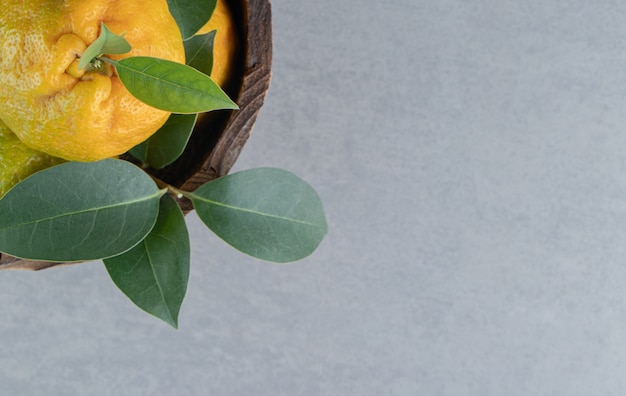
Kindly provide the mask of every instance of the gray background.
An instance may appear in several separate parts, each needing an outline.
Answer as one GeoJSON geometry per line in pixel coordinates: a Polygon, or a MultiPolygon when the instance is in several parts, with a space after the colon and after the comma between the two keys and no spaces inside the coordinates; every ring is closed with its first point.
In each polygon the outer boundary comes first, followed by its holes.
{"type": "Polygon", "coordinates": [[[622,395],[626,386],[626,99],[626,3],[620,1],[414,0],[314,1],[275,0],[273,4],[275,44],[274,81],[256,128],[235,169],[272,165],[288,169],[312,183],[325,202],[331,231],[316,253],[304,261],[282,266],[260,262],[236,253],[205,229],[193,213],[187,219],[192,235],[192,276],[178,332],[138,310],[117,291],[100,262],[38,273],[0,272],[0,395],[622,395]]]}

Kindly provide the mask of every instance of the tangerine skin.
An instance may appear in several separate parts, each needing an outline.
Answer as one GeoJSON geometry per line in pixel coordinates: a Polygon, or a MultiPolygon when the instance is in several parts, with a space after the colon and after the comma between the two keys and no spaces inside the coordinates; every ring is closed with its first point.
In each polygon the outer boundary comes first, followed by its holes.
{"type": "Polygon", "coordinates": [[[10,130],[5,124],[0,121],[0,198],[12,187],[20,181],[38,171],[63,162],[63,160],[52,157],[46,154],[32,149],[23,144],[10,130]]]}
{"type": "Polygon", "coordinates": [[[226,0],[217,0],[216,6],[210,19],[196,34],[205,34],[213,30],[216,30],[213,53],[213,66],[210,76],[216,83],[222,87],[226,85],[231,76],[232,67],[239,46],[238,37],[233,15],[226,0]]]}
{"type": "Polygon", "coordinates": [[[142,103],[128,92],[112,69],[105,67],[104,72],[95,71],[85,72],[77,69],[78,58],[98,36],[102,21],[116,34],[123,34],[133,48],[128,54],[109,56],[115,60],[133,56],[149,56],[184,63],[185,57],[180,31],[168,8],[166,0],[124,1],[120,0],[5,0],[0,18],[0,118],[27,146],[55,157],[73,161],[95,161],[121,154],[148,138],[164,124],[170,113],[142,103]]]}

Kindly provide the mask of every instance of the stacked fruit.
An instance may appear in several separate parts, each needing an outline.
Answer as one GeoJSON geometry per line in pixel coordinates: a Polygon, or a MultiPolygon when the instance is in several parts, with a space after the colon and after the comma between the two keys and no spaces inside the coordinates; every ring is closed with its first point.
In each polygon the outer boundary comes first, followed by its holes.
{"type": "MultiPolygon", "coordinates": [[[[129,92],[114,66],[116,61],[134,57],[151,57],[184,64],[194,54],[185,54],[191,48],[184,44],[180,29],[166,0],[132,1],[110,0],[26,0],[6,0],[0,18],[0,156],[0,196],[20,180],[41,169],[65,161],[95,161],[119,155],[144,142],[165,124],[171,112],[146,103],[129,92]]],[[[236,46],[236,37],[230,13],[224,2],[219,0],[210,19],[194,36],[210,36],[213,41],[213,58],[209,65],[200,65],[220,86],[226,81],[236,46]]]]}

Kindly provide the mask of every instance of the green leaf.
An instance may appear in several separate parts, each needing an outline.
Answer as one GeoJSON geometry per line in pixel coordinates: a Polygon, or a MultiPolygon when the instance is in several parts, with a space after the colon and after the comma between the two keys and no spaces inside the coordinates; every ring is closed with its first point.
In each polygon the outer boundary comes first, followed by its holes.
{"type": "Polygon", "coordinates": [[[178,205],[167,193],[161,198],[158,219],[150,234],[140,243],[129,251],[121,255],[103,260],[107,270],[114,282],[123,293],[140,308],[166,322],[177,329],[178,324],[178,315],[186,292],[189,275],[190,259],[189,237],[183,214],[178,205]]]}
{"type": "Polygon", "coordinates": [[[150,177],[139,168],[126,161],[108,159],[103,161],[88,163],[69,162],[36,173],[14,186],[0,201],[0,251],[20,258],[60,262],[97,260],[119,254],[133,247],[147,235],[155,223],[157,216],[159,199],[162,193],[150,177]]]}
{"type": "Polygon", "coordinates": [[[221,109],[238,109],[237,105],[231,101],[221,88],[206,75],[189,66],[167,60],[149,57],[129,57],[118,61],[105,58],[102,59],[114,65],[121,81],[132,95],[150,106],[175,113],[187,114],[211,111],[221,109]]]}
{"type": "Polygon", "coordinates": [[[78,67],[82,69],[86,68],[91,61],[102,54],[123,54],[128,52],[132,49],[130,45],[123,36],[117,35],[111,32],[105,24],[101,22],[101,34],[93,43],[89,45],[82,55],[80,59],[78,67]]]}
{"type": "Polygon", "coordinates": [[[211,31],[211,32],[201,35],[194,36],[183,42],[186,56],[186,64],[207,75],[210,75],[213,67],[213,49],[216,30],[211,31]]]}
{"type": "Polygon", "coordinates": [[[185,194],[192,200],[199,217],[212,231],[235,248],[247,254],[264,260],[282,263],[299,260],[309,255],[317,248],[327,231],[327,225],[321,200],[313,188],[303,180],[285,170],[273,168],[258,168],[228,175],[205,184],[192,193],[185,194]]]}
{"type": "Polygon", "coordinates": [[[193,131],[197,118],[197,114],[171,114],[165,124],[154,134],[144,142],[129,151],[134,157],[156,169],[160,169],[172,163],[182,154],[193,131]]]}
{"type": "Polygon", "coordinates": [[[185,40],[192,36],[202,27],[203,27],[210,18],[216,6],[216,0],[169,0],[167,1],[170,12],[178,24],[183,40],[185,40]]]}

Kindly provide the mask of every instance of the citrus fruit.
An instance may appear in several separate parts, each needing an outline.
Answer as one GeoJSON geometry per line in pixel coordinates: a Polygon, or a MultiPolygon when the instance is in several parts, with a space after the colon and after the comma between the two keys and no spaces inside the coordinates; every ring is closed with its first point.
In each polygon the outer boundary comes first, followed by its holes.
{"type": "Polygon", "coordinates": [[[10,130],[5,124],[0,121],[0,197],[4,195],[11,187],[23,179],[35,172],[43,169],[63,162],[63,160],[52,157],[46,154],[32,149],[23,144],[10,130]]]}
{"type": "Polygon", "coordinates": [[[228,5],[225,0],[217,0],[216,6],[210,19],[196,34],[205,34],[211,31],[216,30],[213,47],[213,67],[210,76],[218,85],[224,87],[228,81],[234,62],[238,46],[238,37],[233,15],[228,5]]]}
{"type": "Polygon", "coordinates": [[[123,35],[133,48],[130,53],[109,57],[115,60],[131,56],[150,56],[185,63],[185,56],[180,31],[168,8],[166,0],[127,1],[117,0],[5,0],[0,18],[0,119],[28,146],[56,157],[77,161],[93,161],[121,154],[149,137],[167,120],[169,113],[144,104],[130,94],[107,64],[103,69],[86,72],[77,68],[78,60],[83,51],[99,36],[102,22],[114,33],[123,35]]]}

